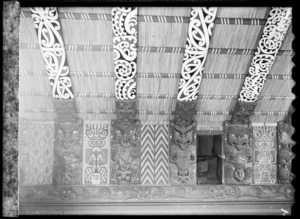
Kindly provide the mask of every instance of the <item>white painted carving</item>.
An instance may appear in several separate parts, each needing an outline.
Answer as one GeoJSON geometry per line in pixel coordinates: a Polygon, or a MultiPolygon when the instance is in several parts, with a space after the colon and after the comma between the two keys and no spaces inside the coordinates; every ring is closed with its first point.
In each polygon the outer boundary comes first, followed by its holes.
{"type": "Polygon", "coordinates": [[[136,96],[136,75],[137,41],[137,8],[112,8],[112,20],[114,37],[113,38],[114,64],[115,68],[114,69],[116,79],[115,80],[115,86],[116,98],[121,100],[130,99],[134,99],[136,96]]]}
{"type": "Polygon", "coordinates": [[[247,102],[253,102],[257,100],[260,94],[267,76],[274,62],[276,56],[289,27],[291,20],[291,8],[278,8],[276,7],[271,10],[263,31],[263,34],[258,44],[257,49],[253,58],[251,64],[249,68],[249,74],[246,78],[240,94],[239,100],[247,102]]]}
{"type": "Polygon", "coordinates": [[[179,85],[179,90],[177,98],[178,100],[182,100],[191,101],[196,99],[198,92],[202,76],[203,68],[206,58],[209,46],[209,37],[211,36],[212,32],[213,23],[216,16],[217,9],[215,8],[196,7],[191,9],[191,16],[188,30],[188,34],[186,46],[181,73],[181,77],[179,85]]]}
{"type": "Polygon", "coordinates": [[[62,37],[59,31],[61,26],[58,20],[58,13],[56,7],[49,7],[43,8],[39,7],[31,8],[31,9],[34,26],[37,31],[38,38],[43,58],[46,64],[47,73],[52,87],[52,93],[54,98],[61,99],[70,99],[74,97],[72,90],[71,78],[70,78],[68,65],[67,67],[66,62],[66,55],[63,42],[62,37]]]}

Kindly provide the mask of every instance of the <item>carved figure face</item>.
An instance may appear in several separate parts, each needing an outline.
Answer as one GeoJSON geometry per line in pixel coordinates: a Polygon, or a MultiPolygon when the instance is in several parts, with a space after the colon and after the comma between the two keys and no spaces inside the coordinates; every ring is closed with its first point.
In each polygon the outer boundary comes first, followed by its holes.
{"type": "Polygon", "coordinates": [[[118,184],[129,184],[131,180],[132,173],[131,169],[125,170],[119,170],[121,169],[117,170],[116,175],[116,179],[117,177],[118,184]]]}
{"type": "Polygon", "coordinates": [[[182,150],[186,150],[190,144],[191,145],[193,142],[193,133],[194,135],[193,125],[191,125],[187,127],[181,127],[176,125],[172,125],[174,126],[173,131],[173,139],[175,143],[179,145],[182,150]]]}
{"type": "Polygon", "coordinates": [[[106,144],[105,143],[104,139],[107,137],[108,133],[108,126],[107,124],[103,125],[87,124],[86,127],[86,134],[89,140],[89,146],[94,147],[102,147],[106,144]]]}
{"type": "Polygon", "coordinates": [[[245,150],[245,149],[249,147],[249,142],[250,142],[249,138],[249,134],[246,132],[249,131],[245,128],[239,127],[232,127],[234,126],[230,127],[227,133],[227,141],[229,145],[234,147],[239,151],[245,150]]]}
{"type": "Polygon", "coordinates": [[[119,142],[121,145],[122,146],[126,148],[131,147],[135,147],[136,145],[136,127],[134,123],[124,130],[123,128],[120,127],[114,129],[116,130],[113,132],[113,136],[115,140],[119,142]]]}
{"type": "Polygon", "coordinates": [[[244,180],[245,178],[245,172],[243,168],[237,168],[234,170],[234,174],[233,176],[236,181],[240,182],[244,180]]]}
{"type": "Polygon", "coordinates": [[[65,149],[69,149],[73,147],[76,145],[80,144],[81,140],[82,132],[82,120],[80,119],[78,119],[78,121],[74,123],[68,122],[63,123],[59,123],[57,129],[57,136],[59,141],[63,146],[65,149]]]}

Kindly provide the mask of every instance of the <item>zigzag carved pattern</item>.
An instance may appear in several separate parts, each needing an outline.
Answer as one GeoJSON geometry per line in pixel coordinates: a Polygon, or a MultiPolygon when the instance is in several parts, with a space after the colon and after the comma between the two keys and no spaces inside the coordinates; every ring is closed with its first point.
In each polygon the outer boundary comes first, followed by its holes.
{"type": "Polygon", "coordinates": [[[154,168],[155,164],[154,163],[154,155],[155,157],[154,150],[154,143],[155,131],[154,126],[148,125],[144,125],[146,126],[142,126],[141,131],[141,140],[142,138],[141,145],[141,184],[154,184],[154,172],[155,174],[154,168]]]}
{"type": "Polygon", "coordinates": [[[155,183],[157,184],[161,184],[166,185],[164,184],[169,184],[169,169],[168,150],[169,152],[168,145],[169,141],[168,140],[169,134],[167,125],[156,125],[155,128],[155,149],[154,147],[155,153],[155,183]]]}

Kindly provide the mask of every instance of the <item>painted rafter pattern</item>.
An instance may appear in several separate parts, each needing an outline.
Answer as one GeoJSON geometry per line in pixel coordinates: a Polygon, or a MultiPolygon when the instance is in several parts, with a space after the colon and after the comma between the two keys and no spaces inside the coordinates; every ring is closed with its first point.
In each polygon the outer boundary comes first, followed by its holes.
{"type": "Polygon", "coordinates": [[[196,100],[202,76],[203,71],[203,67],[207,56],[209,46],[209,42],[216,15],[217,9],[215,8],[197,7],[193,7],[191,11],[191,16],[189,25],[188,29],[188,33],[186,45],[181,73],[181,77],[179,85],[179,89],[177,99],[183,101],[189,101],[196,100]]]}
{"type": "Polygon", "coordinates": [[[136,74],[137,66],[136,68],[137,48],[137,8],[112,8],[112,24],[114,37],[113,38],[114,65],[115,79],[115,86],[116,98],[123,100],[131,99],[135,99],[136,95],[136,74]]]}
{"type": "Polygon", "coordinates": [[[70,99],[74,98],[71,80],[69,72],[69,67],[67,66],[65,49],[64,44],[61,33],[61,25],[58,19],[58,10],[54,7],[48,7],[44,8],[40,7],[30,8],[31,11],[35,29],[36,29],[39,42],[43,58],[44,59],[47,72],[52,88],[52,93],[54,98],[59,99],[70,99]]]}
{"type": "Polygon", "coordinates": [[[244,84],[240,93],[239,101],[248,102],[253,102],[257,100],[260,94],[267,76],[275,60],[277,54],[291,22],[291,8],[281,8],[275,7],[270,11],[269,16],[265,25],[262,36],[258,44],[256,53],[252,60],[249,70],[250,75],[245,78],[244,84]]]}

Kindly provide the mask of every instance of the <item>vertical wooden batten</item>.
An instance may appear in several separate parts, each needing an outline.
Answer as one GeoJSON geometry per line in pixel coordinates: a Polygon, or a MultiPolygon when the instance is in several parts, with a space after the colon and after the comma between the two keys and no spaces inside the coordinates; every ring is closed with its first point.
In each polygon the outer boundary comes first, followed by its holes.
{"type": "Polygon", "coordinates": [[[44,59],[47,72],[52,90],[53,102],[56,114],[54,135],[55,141],[54,147],[53,170],[53,186],[64,185],[81,185],[82,173],[82,148],[83,120],[77,117],[71,80],[67,63],[65,49],[61,29],[61,24],[59,20],[57,8],[53,7],[36,7],[31,9],[34,26],[36,30],[43,59],[44,59]]]}
{"type": "Polygon", "coordinates": [[[196,102],[202,77],[203,67],[207,56],[209,45],[211,35],[217,10],[216,8],[194,7],[191,10],[191,14],[183,62],[175,110],[175,119],[170,123],[171,127],[170,158],[170,181],[172,185],[196,185],[196,144],[195,135],[196,123],[194,119],[196,112],[196,102]]]}

